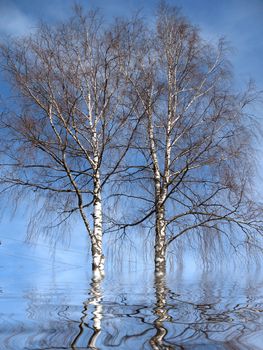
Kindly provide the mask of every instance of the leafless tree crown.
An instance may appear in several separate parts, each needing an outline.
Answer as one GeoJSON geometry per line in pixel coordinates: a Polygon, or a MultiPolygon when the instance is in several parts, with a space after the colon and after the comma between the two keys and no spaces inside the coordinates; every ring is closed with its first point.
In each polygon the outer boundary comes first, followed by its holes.
{"type": "Polygon", "coordinates": [[[156,263],[163,261],[168,247],[182,236],[188,237],[188,243],[201,240],[206,243],[202,246],[217,244],[218,237],[225,237],[235,250],[240,245],[259,248],[262,234],[262,208],[251,198],[254,164],[253,148],[255,124],[247,106],[257,97],[251,86],[243,93],[235,91],[231,74],[231,66],[227,59],[227,49],[223,39],[215,46],[203,40],[197,28],[190,24],[176,8],[161,3],[154,25],[134,17],[129,20],[119,19],[107,27],[97,12],[90,12],[87,16],[78,6],[69,21],[54,27],[42,25],[34,35],[1,45],[1,63],[14,94],[13,104],[1,118],[1,152],[2,156],[0,181],[3,191],[14,189],[17,195],[19,189],[46,198],[45,209],[59,214],[56,226],[76,213],[80,214],[92,242],[92,251],[100,262],[102,258],[102,234],[103,217],[108,219],[107,230],[124,229],[141,224],[155,230],[156,263]],[[116,214],[113,207],[105,216],[106,196],[111,206],[116,198],[123,206],[116,214]]]}

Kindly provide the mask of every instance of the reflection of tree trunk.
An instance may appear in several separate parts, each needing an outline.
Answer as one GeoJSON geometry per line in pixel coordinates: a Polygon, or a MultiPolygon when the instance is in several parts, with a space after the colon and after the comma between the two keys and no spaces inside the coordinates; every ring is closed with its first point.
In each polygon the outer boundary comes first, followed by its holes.
{"type": "Polygon", "coordinates": [[[96,344],[97,338],[98,338],[101,331],[102,310],[102,306],[101,301],[102,297],[101,292],[101,279],[97,279],[97,280],[94,278],[91,285],[91,293],[93,296],[93,298],[90,304],[94,305],[93,318],[93,333],[91,337],[90,338],[88,345],[91,349],[97,349],[96,344]]]}
{"type": "MultiPolygon", "coordinates": [[[[79,328],[79,332],[72,342],[71,347],[72,349],[77,350],[78,348],[78,344],[84,336],[86,328],[92,328],[93,332],[89,338],[87,342],[85,342],[85,347],[95,350],[97,350],[96,342],[101,332],[102,309],[101,300],[102,299],[101,292],[101,283],[102,279],[95,274],[94,274],[92,279],[90,291],[91,296],[90,300],[83,302],[83,308],[82,312],[83,316],[80,319],[79,328]],[[89,307],[89,305],[94,305],[94,311],[92,312],[93,316],[92,318],[93,322],[93,326],[88,326],[89,320],[86,321],[87,316],[89,307]]],[[[81,342],[85,341],[85,339],[81,342]]]]}
{"type": "Polygon", "coordinates": [[[156,334],[151,338],[150,343],[152,349],[157,350],[167,350],[172,348],[168,345],[164,345],[164,338],[167,333],[167,331],[163,324],[163,322],[169,319],[169,317],[166,306],[167,290],[165,282],[165,260],[161,267],[159,264],[157,270],[157,265],[155,265],[155,278],[156,302],[154,312],[156,319],[154,322],[154,326],[156,330],[156,334]]]}

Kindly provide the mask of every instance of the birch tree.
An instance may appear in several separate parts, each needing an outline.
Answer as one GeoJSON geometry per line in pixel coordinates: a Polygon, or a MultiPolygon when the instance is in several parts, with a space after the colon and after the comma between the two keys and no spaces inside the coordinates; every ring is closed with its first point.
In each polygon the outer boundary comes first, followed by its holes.
{"type": "Polygon", "coordinates": [[[94,269],[102,272],[104,259],[102,248],[103,221],[102,192],[109,180],[117,171],[128,149],[134,128],[129,128],[127,124],[133,109],[132,105],[127,105],[124,82],[119,71],[120,61],[126,59],[124,51],[119,49],[118,38],[121,34],[122,26],[113,25],[106,29],[101,17],[95,11],[85,15],[80,8],[76,7],[75,13],[67,22],[51,27],[44,24],[32,35],[22,39],[15,39],[1,44],[1,63],[7,80],[14,96],[1,118],[1,149],[2,159],[0,180],[3,191],[14,190],[16,194],[20,189],[46,199],[45,209],[59,214],[56,227],[76,213],[80,215],[90,239],[94,269]]]}
{"type": "Polygon", "coordinates": [[[129,189],[126,193],[133,211],[121,219],[115,221],[122,230],[141,224],[155,231],[155,269],[162,272],[165,268],[165,258],[168,247],[180,238],[187,235],[190,243],[201,238],[205,244],[214,244],[216,240],[224,237],[235,251],[241,246],[260,248],[262,233],[262,208],[252,199],[251,192],[255,167],[252,145],[255,139],[255,127],[256,123],[248,112],[248,106],[256,97],[251,84],[245,92],[235,91],[225,43],[221,39],[217,46],[204,40],[197,29],[184,18],[177,9],[161,3],[154,27],[143,32],[133,49],[132,65],[122,67],[134,96],[141,102],[136,110],[137,117],[142,119],[132,146],[133,156],[129,157],[130,166],[128,172],[119,179],[129,189]],[[136,206],[137,212],[133,214],[136,206]]]}

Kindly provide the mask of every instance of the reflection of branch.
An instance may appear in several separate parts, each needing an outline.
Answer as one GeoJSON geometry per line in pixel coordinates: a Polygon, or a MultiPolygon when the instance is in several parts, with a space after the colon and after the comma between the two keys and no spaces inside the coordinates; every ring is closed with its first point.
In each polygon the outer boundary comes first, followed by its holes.
{"type": "Polygon", "coordinates": [[[71,348],[74,350],[78,349],[78,344],[83,335],[86,328],[91,328],[93,332],[88,341],[87,347],[94,350],[98,349],[96,346],[96,342],[101,332],[102,308],[101,299],[102,299],[101,292],[101,284],[102,278],[97,278],[93,276],[91,284],[90,292],[91,296],[90,300],[84,302],[83,307],[82,314],[84,315],[80,318],[79,329],[79,333],[75,337],[71,344],[71,348]],[[85,321],[87,314],[89,305],[94,305],[93,318],[92,317],[93,322],[93,326],[89,326],[85,321]]]}
{"type": "Polygon", "coordinates": [[[79,329],[79,333],[75,337],[71,344],[71,348],[74,350],[76,349],[77,343],[78,341],[81,337],[84,332],[85,326],[86,326],[85,321],[85,319],[87,315],[88,303],[84,302],[83,305],[83,310],[80,312],[84,315],[80,318],[79,329]]]}

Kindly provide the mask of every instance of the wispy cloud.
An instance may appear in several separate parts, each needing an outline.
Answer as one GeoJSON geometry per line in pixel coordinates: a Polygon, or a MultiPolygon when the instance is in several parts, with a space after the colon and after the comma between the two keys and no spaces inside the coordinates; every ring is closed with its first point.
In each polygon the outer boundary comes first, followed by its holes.
{"type": "Polygon", "coordinates": [[[24,35],[32,31],[34,27],[34,20],[20,10],[14,3],[6,1],[0,1],[0,11],[1,15],[0,26],[0,36],[6,35],[19,36],[24,35]]]}

